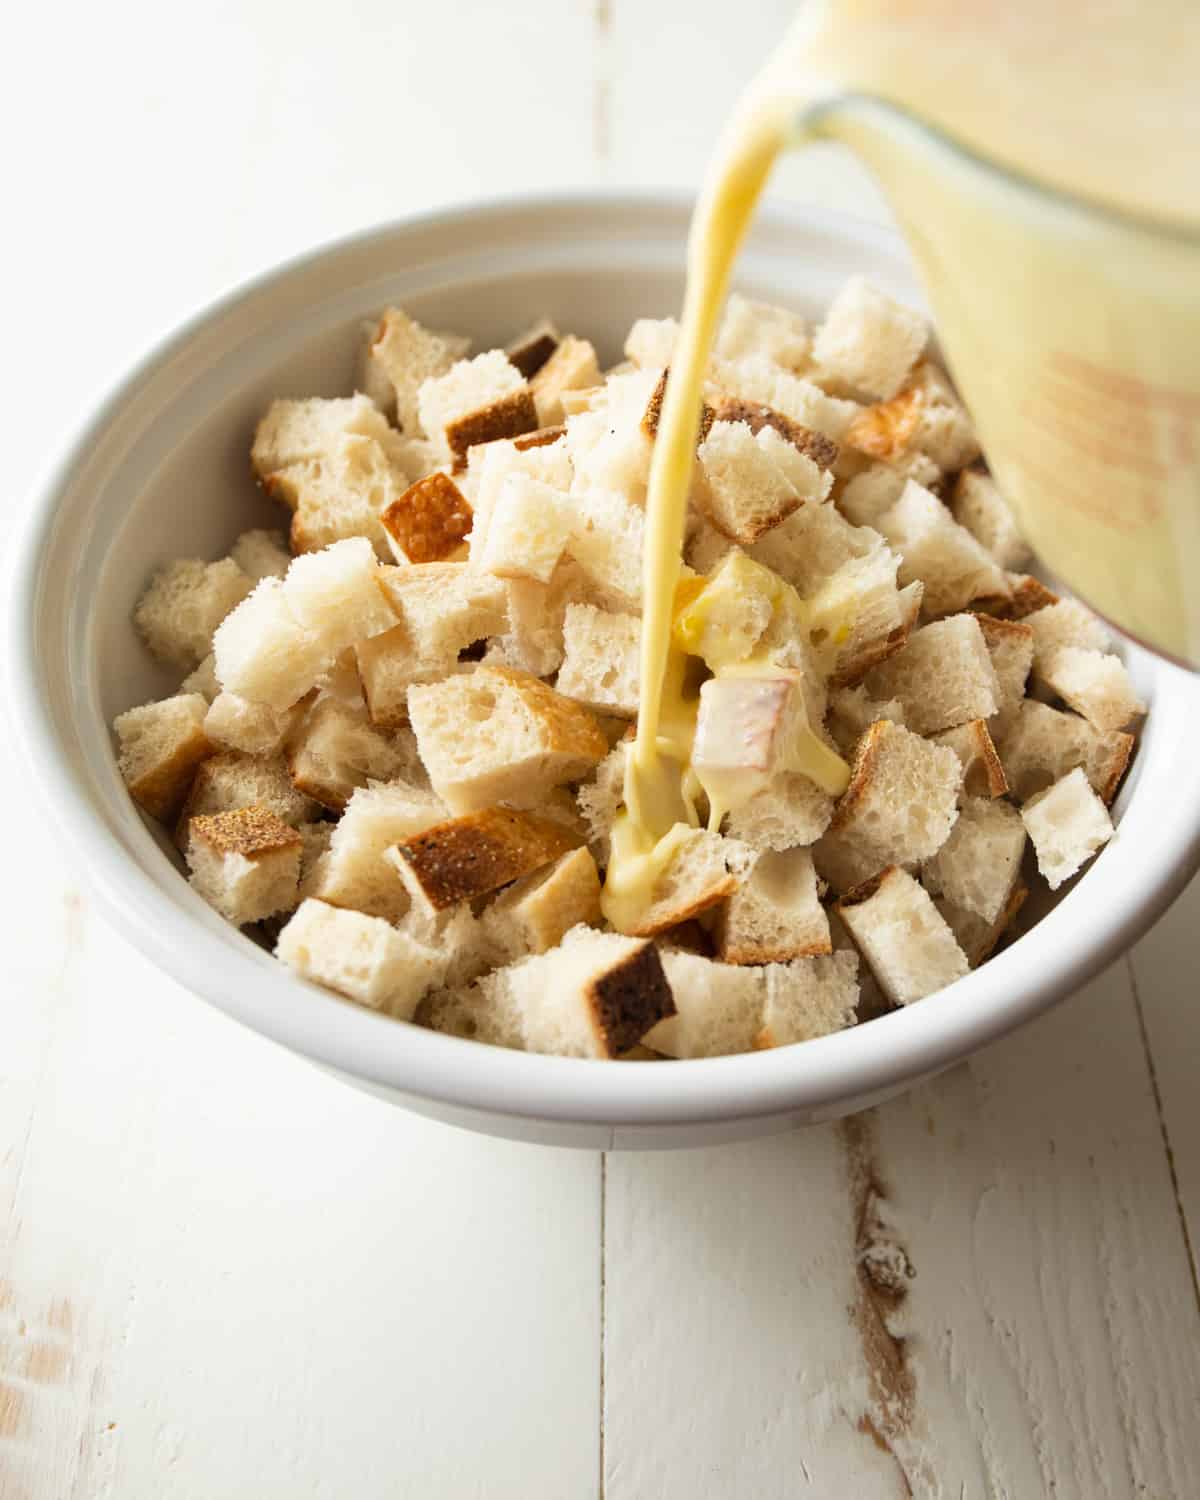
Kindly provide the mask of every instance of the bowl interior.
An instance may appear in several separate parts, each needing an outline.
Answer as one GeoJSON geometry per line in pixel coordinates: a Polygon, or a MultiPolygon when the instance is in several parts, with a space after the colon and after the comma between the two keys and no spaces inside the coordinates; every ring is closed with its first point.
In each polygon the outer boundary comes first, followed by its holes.
{"type": "MultiPolygon", "coordinates": [[[[664,1067],[605,1066],[504,1053],[382,1020],[290,977],[252,942],[219,920],[178,877],[168,839],[134,811],[116,771],[108,725],[116,712],[175,690],[179,676],[154,664],[132,629],[131,611],[152,570],[174,556],[221,557],[241,530],[287,520],[253,486],[247,458],[255,422],[274,396],[344,394],[352,389],[361,319],[396,300],[425,322],[466,332],[487,348],[544,314],[595,341],[604,361],[615,362],[634,317],[675,315],[681,300],[687,202],[620,198],[503,205],[388,227],[292,263],[192,321],[133,372],[48,479],[17,557],[11,663],[18,713],[39,779],[126,931],[177,977],[258,1029],[357,1077],[411,1093],[539,1117],[626,1122],[756,1115],[783,1108],[805,1118],[843,1110],[951,1061],[1067,991],[1145,926],[1182,882],[1195,855],[1200,795],[1181,750],[1200,725],[1196,680],[1131,647],[1125,655],[1152,711],[1138,756],[1117,804],[1121,833],[1039,927],[946,994],[839,1036],[770,1054],[664,1067]]],[[[906,300],[923,301],[900,245],[884,231],[846,219],[775,210],[762,216],[739,265],[738,289],[817,316],[847,274],[862,270],[906,300]]]]}

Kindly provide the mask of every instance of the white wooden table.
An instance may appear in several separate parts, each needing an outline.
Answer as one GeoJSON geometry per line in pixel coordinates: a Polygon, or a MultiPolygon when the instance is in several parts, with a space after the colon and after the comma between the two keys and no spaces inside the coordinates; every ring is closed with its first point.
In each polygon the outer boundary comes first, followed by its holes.
{"type": "MultiPolygon", "coordinates": [[[[427,1123],[350,1092],[211,1011],[156,972],[108,928],[20,785],[5,734],[0,737],[0,783],[7,787],[0,913],[0,1500],[381,1500],[385,1497],[741,1497],[1192,1500],[1200,1493],[1200,1313],[1193,1247],[1200,1245],[1198,886],[1129,958],[1052,1015],[910,1097],[841,1126],[698,1154],[606,1158],[490,1142],[427,1123]]],[[[601,183],[694,183],[724,108],[792,11],[786,0],[745,0],[735,11],[676,0],[522,0],[510,6],[404,0],[219,0],[191,9],[115,0],[103,7],[25,7],[7,25],[3,396],[6,527],[36,472],[89,401],[147,341],[234,281],[305,245],[388,216],[483,192],[601,183]]],[[[852,163],[816,156],[783,170],[781,189],[878,215],[881,203],[852,163]]]]}

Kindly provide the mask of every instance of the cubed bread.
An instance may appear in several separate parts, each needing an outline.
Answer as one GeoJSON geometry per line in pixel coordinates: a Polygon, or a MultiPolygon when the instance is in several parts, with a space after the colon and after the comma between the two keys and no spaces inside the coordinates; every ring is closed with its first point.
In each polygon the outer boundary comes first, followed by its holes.
{"type": "Polygon", "coordinates": [[[1027,614],[1023,620],[1033,633],[1034,649],[1033,671],[1039,676],[1062,648],[1069,647],[1099,652],[1110,650],[1111,641],[1108,631],[1098,618],[1080,602],[1070,597],[1027,614]]]}
{"type": "Polygon", "coordinates": [[[932,742],[952,749],[958,757],[963,769],[963,790],[967,795],[994,798],[1005,795],[1009,788],[1003,765],[985,720],[976,719],[931,736],[932,742]]]}
{"type": "Polygon", "coordinates": [[[519,807],[535,806],[549,788],[583,777],[609,752],[607,742],[593,715],[533,677],[504,667],[481,667],[473,672],[410,688],[407,702],[422,759],[434,788],[455,814],[476,811],[505,800],[519,807]]]}
{"type": "Polygon", "coordinates": [[[296,973],[366,1007],[409,1021],[425,993],[441,982],[445,965],[439,953],[379,918],[344,909],[310,898],[303,901],[279,935],[275,955],[296,973]]]}
{"type": "Polygon", "coordinates": [[[1101,731],[1073,713],[1061,712],[1034,700],[1026,699],[998,733],[997,747],[1012,794],[1022,802],[1050,786],[1076,767],[1082,767],[1090,783],[1105,803],[1111,803],[1127,767],[1135,742],[1132,735],[1118,731],[1101,731]]]}
{"type": "Polygon", "coordinates": [[[1024,620],[1029,614],[1059,602],[1059,597],[1034,576],[1017,572],[1009,572],[1007,576],[1011,591],[1011,598],[990,611],[1014,620],[1024,620]]]}
{"type": "Polygon", "coordinates": [[[256,756],[272,756],[282,752],[290,734],[298,725],[309,707],[306,699],[281,713],[262,703],[257,703],[223,691],[212,700],[204,721],[204,733],[217,749],[256,756]]]}
{"type": "Polygon", "coordinates": [[[826,837],[814,851],[818,872],[839,890],[847,889],[847,880],[866,869],[868,877],[889,864],[908,865],[931,858],[944,843],[958,814],[958,796],[963,772],[954,751],[933,744],[889,720],[881,720],[868,727],[856,749],[849,786],[838,803],[826,837]],[[836,861],[837,854],[849,854],[849,861],[836,861]]]}
{"type": "Polygon", "coordinates": [[[917,312],[901,304],[860,275],[849,277],[829,308],[813,342],[813,356],[823,370],[830,371],[854,390],[876,400],[886,400],[897,394],[926,345],[927,334],[925,319],[917,312]]]}
{"type": "Polygon", "coordinates": [[[948,837],[936,854],[921,867],[921,881],[932,895],[943,895],[960,907],[972,911],[991,925],[1004,909],[1018,877],[1027,834],[1019,812],[1008,802],[968,796],[948,837]]]}
{"type": "Polygon", "coordinates": [[[659,863],[647,900],[633,899],[609,886],[606,893],[605,914],[613,927],[632,936],[656,936],[717,906],[736,889],[737,882],[729,867],[730,855],[738,853],[730,841],[713,832],[680,824],[667,836],[673,841],[659,863]]]}
{"type": "Polygon", "coordinates": [[[214,632],[229,613],[247,596],[253,584],[230,557],[210,564],[193,558],[174,561],[156,573],[135,609],[134,622],[155,657],[191,671],[210,653],[214,632]]]}
{"type": "Polygon", "coordinates": [[[416,437],[420,431],[418,392],[424,381],[444,374],[468,353],[470,341],[460,336],[426,329],[398,307],[389,307],[382,316],[368,346],[366,379],[370,386],[381,390],[377,376],[381,376],[390,399],[385,400],[384,407],[388,414],[395,413],[399,425],[407,436],[416,437]]]}
{"type": "Polygon", "coordinates": [[[410,898],[394,864],[384,854],[398,843],[446,820],[446,808],[433,793],[402,781],[357,788],[349,798],[344,812],[334,827],[325,856],[316,862],[304,892],[332,905],[364,912],[396,923],[409,910],[410,898]]]}
{"type": "Polygon", "coordinates": [[[804,847],[757,855],[719,912],[716,927],[717,954],[724,963],[762,965],[832,952],[827,918],[818,898],[817,881],[810,851],[804,847]]]}
{"type": "Polygon", "coordinates": [[[493,664],[513,667],[539,677],[547,677],[560,670],[565,654],[564,632],[566,611],[574,603],[599,603],[598,592],[578,563],[572,557],[563,557],[547,585],[534,580],[516,579],[508,581],[508,630],[489,644],[488,659],[493,664]]]}
{"type": "Polygon", "coordinates": [[[397,924],[400,930],[438,952],[444,965],[444,972],[439,981],[439,987],[455,989],[468,985],[499,962],[500,958],[468,901],[434,913],[420,903],[413,903],[397,924]]]}
{"type": "Polygon", "coordinates": [[[466,554],[468,537],[473,526],[473,511],[465,496],[449,475],[439,470],[416,480],[381,511],[380,519],[397,562],[417,564],[460,561],[466,554]]]}
{"type": "Polygon", "coordinates": [[[1077,872],[1112,836],[1114,829],[1106,807],[1092,788],[1082,768],[1077,767],[1046,790],[1037,794],[1024,803],[1020,814],[1035,850],[1039,869],[1053,891],[1077,872]]]}
{"type": "Polygon", "coordinates": [[[452,989],[437,989],[420,1003],[415,1019],[430,1029],[449,1035],[515,1050],[525,1049],[521,1010],[517,998],[508,982],[506,968],[483,975],[472,983],[452,989]]]}
{"type": "Polygon", "coordinates": [[[863,409],[844,434],[847,444],[872,457],[896,464],[903,464],[917,454],[923,455],[944,471],[959,471],[979,456],[979,444],[970,419],[944,373],[928,359],[920,361],[903,386],[891,399],[863,409]]]}
{"type": "Polygon", "coordinates": [[[503,630],[507,623],[507,592],[503,583],[476,572],[463,563],[433,563],[382,570],[381,585],[398,622],[404,628],[415,658],[424,664],[454,659],[469,646],[503,630]]]}
{"type": "Polygon", "coordinates": [[[618,495],[640,506],[645,498],[653,446],[651,426],[646,422],[660,390],[661,372],[635,369],[625,374],[610,377],[592,404],[585,410],[567,417],[565,443],[573,464],[572,493],[596,491],[618,495]]]}
{"type": "Polygon", "coordinates": [[[231,549],[231,558],[254,584],[267,577],[284,578],[292,561],[286,538],[281,531],[257,529],[240,534],[231,549]]]}
{"type": "Polygon", "coordinates": [[[567,548],[599,602],[603,600],[613,610],[640,611],[643,589],[642,566],[645,530],[645,514],[640,506],[628,501],[615,491],[591,490],[577,497],[575,521],[567,548]]]}
{"type": "Polygon", "coordinates": [[[301,864],[302,841],[298,832],[259,804],[232,811],[190,820],[186,853],[192,887],[225,918],[238,926],[260,921],[295,907],[301,864]]]}
{"type": "Polygon", "coordinates": [[[116,718],[113,725],[118,743],[118,767],[132,797],[150,815],[162,820],[170,819],[184,802],[198,767],[215,751],[203,728],[209,705],[199,693],[189,693],[130,709],[116,718]]]}
{"type": "Polygon", "coordinates": [[[999,688],[998,713],[1006,716],[1016,711],[1023,698],[1034,655],[1034,632],[1025,622],[1008,619],[1000,619],[981,613],[976,615],[995,671],[999,688]]]}
{"type": "Polygon", "coordinates": [[[297,789],[333,811],[342,811],[356,789],[366,786],[369,781],[389,781],[406,770],[406,751],[393,737],[373,725],[365,712],[328,696],[318,700],[299,726],[291,734],[287,752],[290,774],[297,789]]]}
{"type": "Polygon", "coordinates": [[[840,445],[862,408],[857,402],[831,396],[813,382],[789,372],[768,356],[757,353],[732,361],[717,361],[713,371],[716,386],[722,394],[765,405],[805,427],[818,431],[840,445]]]}
{"type": "Polygon", "coordinates": [[[918,622],[924,590],[919,581],[898,589],[895,581],[899,558],[884,546],[864,557],[847,560],[806,602],[813,625],[813,641],[824,656],[834,658],[829,682],[838,687],[860,684],[872,668],[902,652],[918,622]]]}
{"type": "Polygon", "coordinates": [[[548,361],[561,341],[561,334],[551,319],[543,317],[514,337],[505,347],[505,354],[511,364],[528,380],[548,361]]]}
{"type": "Polygon", "coordinates": [[[525,955],[545,952],[559,942],[568,931],[580,924],[599,927],[601,920],[601,882],[596,862],[588,848],[574,848],[553,862],[521,878],[498,894],[483,913],[483,924],[491,945],[507,963],[525,955]]]}
{"type": "Polygon", "coordinates": [[[716,421],[700,445],[698,455],[706,479],[705,502],[710,521],[725,536],[748,547],[807,501],[819,502],[826,497],[832,481],[828,471],[820,469],[812,459],[795,448],[771,426],[763,426],[756,436],[745,423],[716,421]]]}
{"type": "Polygon", "coordinates": [[[262,806],[284,822],[296,828],[321,816],[322,810],[319,804],[295,787],[283,756],[263,757],[221,752],[203,761],[196,773],[180,815],[175,841],[182,847],[186,844],[187,827],[192,817],[222,813],[257,804],[262,806]]]}
{"type": "Polygon", "coordinates": [[[508,986],[521,1016],[524,1047],[529,1051],[569,1056],[615,1058],[636,1044],[659,1022],[675,1013],[675,1000],[654,944],[581,926],[568,932],[559,946],[497,972],[508,986]]]}
{"type": "Polygon", "coordinates": [[[971,910],[957,906],[942,895],[934,898],[934,905],[953,933],[971,968],[976,968],[991,955],[1001,940],[1012,932],[1015,920],[1029,894],[1028,887],[1018,880],[1013,886],[1003,910],[992,922],[987,922],[971,910]]]}
{"type": "Polygon", "coordinates": [[[1022,568],[1030,560],[1031,551],[1021,534],[1011,508],[990,476],[974,469],[964,469],[958,475],[951,497],[951,508],[957,522],[970,531],[985,549],[1001,567],[1009,570],[1022,568]]]}
{"type": "Polygon", "coordinates": [[[179,688],[179,693],[184,695],[198,692],[210,705],[222,690],[216,675],[215,656],[210,652],[196,668],[185,677],[179,688]]]}
{"type": "Polygon", "coordinates": [[[623,347],[623,351],[627,359],[640,368],[665,369],[671,362],[679,332],[678,320],[669,317],[664,319],[638,318],[631,326],[623,347]]]}
{"type": "Polygon", "coordinates": [[[875,525],[902,556],[899,579],[903,585],[919,579],[924,585],[924,613],[932,617],[955,613],[979,598],[1004,597],[1010,592],[1007,576],[972,535],[957,523],[937,496],[910,480],[893,506],[879,517],[875,525]]]}
{"type": "MultiPolygon", "coordinates": [[[[332,664],[318,681],[318,690],[321,694],[334,698],[352,708],[359,710],[366,708],[365,698],[355,650],[349,648],[339,653],[332,664]]],[[[306,705],[309,700],[302,700],[306,705]]]]}
{"type": "Polygon", "coordinates": [[[807,1041],[845,1029],[855,1023],[860,996],[859,961],[856,951],[839,951],[823,956],[806,957],[787,964],[772,964],[765,971],[765,991],[761,1029],[754,1041],[757,1048],[771,1048],[807,1041]]]}
{"type": "Polygon", "coordinates": [[[844,519],[833,504],[828,502],[819,504],[807,503],[800,506],[780,524],[767,532],[748,550],[751,557],[780,575],[807,600],[850,559],[867,557],[882,547],[879,534],[867,528],[854,527],[844,519]]]}
{"type": "Polygon", "coordinates": [[[865,687],[861,685],[854,687],[837,687],[830,693],[828,728],[842,756],[850,755],[862,734],[871,724],[886,718],[900,724],[905,724],[904,707],[897,699],[878,701],[869,696],[865,687]]]}
{"type": "Polygon", "coordinates": [[[330,661],[345,649],[394,627],[397,617],[381,585],[383,576],[372,545],[364,538],[357,537],[339,541],[321,550],[294,559],[283,584],[284,599],[301,628],[316,635],[330,661]]]}
{"type": "Polygon", "coordinates": [[[838,913],[889,1002],[902,1006],[927,997],[967,974],[969,966],[965,955],[927,892],[908,872],[891,865],[870,881],[842,897],[837,903],[838,913]]]}
{"type": "Polygon", "coordinates": [[[874,462],[848,479],[835,496],[837,507],[847,519],[857,526],[875,527],[879,517],[899,499],[907,481],[904,471],[883,462],[874,462]]]}
{"type": "Polygon", "coordinates": [[[575,520],[571,503],[564,493],[524,473],[512,473],[503,482],[490,519],[487,536],[479,561],[482,569],[498,577],[529,579],[548,584],[567,545],[575,520]]]}
{"type": "Polygon", "coordinates": [[[527,435],[528,447],[519,439],[499,441],[475,448],[468,454],[468,469],[461,483],[469,496],[473,511],[472,527],[468,540],[470,560],[478,567],[485,552],[491,519],[506,481],[514,475],[521,475],[548,485],[554,490],[565,493],[572,483],[573,467],[564,436],[547,444],[531,443],[536,433],[527,435]]]}
{"type": "Polygon", "coordinates": [[[752,356],[762,356],[790,372],[802,370],[808,362],[810,343],[808,327],[802,316],[782,307],[750,299],[736,292],[729,295],[715,343],[715,355],[719,360],[735,362],[752,356]]]}
{"type": "Polygon", "coordinates": [[[640,674],[639,660],[641,623],[637,615],[603,611],[587,604],[571,604],[566,608],[563,630],[564,659],[556,681],[557,691],[597,712],[633,717],[638,711],[640,674]]]}
{"type": "Polygon", "coordinates": [[[398,872],[412,900],[431,912],[439,912],[459,903],[482,897],[553,862],[576,846],[576,838],[559,822],[513,808],[494,806],[439,823],[404,838],[388,851],[388,859],[398,872]]]}
{"type": "Polygon", "coordinates": [[[579,810],[587,826],[593,851],[602,866],[608,864],[609,844],[613,823],[623,802],[626,762],[631,740],[624,739],[616,743],[595,769],[595,775],[578,788],[577,801],[579,810]]]}
{"type": "Polygon", "coordinates": [[[421,426],[445,457],[463,460],[471,446],[529,431],[540,425],[531,388],[501,350],[490,350],[471,359],[458,361],[444,374],[426,379],[418,389],[418,407],[421,426]]]}
{"type": "Polygon", "coordinates": [[[595,350],[589,341],[568,334],[529,381],[536,412],[538,426],[548,427],[564,422],[563,396],[566,391],[585,389],[600,385],[601,377],[595,350]]]}
{"type": "Polygon", "coordinates": [[[752,1051],[762,1030],[766,983],[762,968],[730,966],[690,952],[662,949],[661,960],[674,1000],[675,1014],[654,1026],[644,1037],[645,1044],[667,1056],[678,1058],[701,1058],[752,1051]]]}
{"type": "MultiPolygon", "coordinates": [[[[839,451],[838,444],[824,433],[805,426],[765,404],[731,396],[722,396],[711,410],[714,420],[746,425],[756,437],[764,428],[771,428],[802,455],[808,458],[822,470],[832,470],[837,460],[839,451]]],[[[801,469],[800,474],[807,474],[807,470],[801,469]]],[[[702,427],[702,436],[707,435],[702,427]]]]}
{"type": "Polygon", "coordinates": [[[392,558],[391,545],[380,517],[408,487],[411,479],[405,462],[408,446],[389,428],[384,437],[346,436],[325,458],[274,475],[272,494],[291,493],[294,512],[288,540],[293,554],[318,551],[337,541],[357,537],[367,538],[381,562],[392,558]]]}
{"type": "Polygon", "coordinates": [[[332,655],[319,635],[301,624],[291,610],[282,580],[266,577],[219,625],[213,643],[217,677],[223,689],[247,700],[264,703],[278,711],[286,710],[311,691],[324,671],[332,664],[332,655]]]}
{"type": "Polygon", "coordinates": [[[1123,662],[1117,656],[1071,646],[1064,646],[1055,652],[1039,673],[1040,680],[1096,728],[1102,731],[1120,730],[1145,712],[1145,705],[1138,697],[1123,662]]]}
{"type": "Polygon", "coordinates": [[[312,465],[327,462],[348,437],[372,439],[393,453],[399,438],[367,395],[359,394],[346,398],[284,399],[273,401],[257,426],[251,450],[251,467],[270,496],[295,509],[297,479],[312,465]]]}
{"type": "Polygon", "coordinates": [[[933,622],[912,633],[902,650],[870,671],[864,681],[869,693],[877,699],[897,699],[904,705],[904,724],[924,736],[977,719],[987,719],[1000,708],[1000,686],[978,620],[970,614],[959,614],[933,622]]]}
{"type": "Polygon", "coordinates": [[[761,852],[780,851],[813,844],[826,830],[833,816],[835,801],[802,772],[786,771],[775,776],[770,783],[732,811],[724,823],[724,831],[727,837],[761,852]]]}

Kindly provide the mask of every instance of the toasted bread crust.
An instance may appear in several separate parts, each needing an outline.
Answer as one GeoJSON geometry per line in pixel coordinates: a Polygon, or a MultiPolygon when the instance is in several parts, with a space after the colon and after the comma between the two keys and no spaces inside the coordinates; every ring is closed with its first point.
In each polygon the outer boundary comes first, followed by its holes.
{"type": "MultiPolygon", "coordinates": [[[[652,440],[656,437],[660,421],[669,373],[669,369],[665,369],[660,377],[651,395],[641,421],[641,428],[646,437],[652,440]]],[[[707,403],[701,402],[700,425],[697,440],[697,446],[704,441],[716,417],[715,411],[707,403]]]]}
{"type": "Polygon", "coordinates": [[[431,907],[437,911],[485,894],[538,869],[577,847],[581,840],[561,824],[539,816],[498,806],[443,822],[396,845],[395,850],[431,907]]]}
{"type": "Polygon", "coordinates": [[[738,943],[722,945],[718,956],[722,962],[743,966],[756,966],[774,963],[785,963],[799,958],[828,955],[833,951],[831,940],[796,944],[738,943]]]}
{"type": "Polygon", "coordinates": [[[834,904],[834,909],[840,913],[848,908],[864,903],[875,895],[887,879],[899,872],[899,867],[890,865],[844,894],[834,904]]]}
{"type": "Polygon", "coordinates": [[[600,1052],[611,1058],[628,1051],[658,1022],[676,1014],[676,1005],[656,947],[653,943],[646,942],[606,970],[590,980],[584,991],[600,1052]]]}
{"type": "Polygon", "coordinates": [[[1004,640],[1033,640],[1033,629],[1018,618],[998,616],[987,612],[973,610],[968,612],[974,614],[987,643],[994,644],[1004,640]]]}
{"type": "Polygon", "coordinates": [[[862,734],[855,749],[850,780],[835,808],[829,827],[834,833],[847,825],[874,780],[877,759],[882,752],[884,743],[895,727],[889,720],[875,720],[862,734]]]}
{"type": "Polygon", "coordinates": [[[558,347],[560,340],[558,333],[548,320],[541,320],[507,345],[504,351],[509,361],[528,381],[546,363],[558,347]]]}
{"type": "Polygon", "coordinates": [[[566,425],[561,423],[551,426],[537,428],[530,432],[522,434],[512,440],[514,449],[518,451],[526,451],[534,448],[553,445],[566,433],[566,425]]]}
{"type": "Polygon", "coordinates": [[[469,502],[449,476],[441,472],[435,472],[414,483],[380,512],[380,522],[411,563],[420,564],[451,560],[460,552],[473,525],[473,513],[469,502]]]}
{"type": "Polygon", "coordinates": [[[924,408],[924,398],[919,388],[910,385],[888,401],[871,405],[856,416],[847,429],[845,436],[846,443],[859,451],[884,461],[895,460],[909,449],[918,431],[924,408]]]}
{"type": "Polygon", "coordinates": [[[130,795],[150,816],[168,823],[185,803],[198,767],[217,750],[198,726],[188,737],[176,745],[170,756],[127,785],[130,795]]]}
{"type": "Polygon", "coordinates": [[[464,461],[470,447],[503,438],[515,437],[538,428],[538,420],[533,395],[528,386],[524,386],[474,411],[468,413],[445,426],[445,438],[457,460],[464,461]]]}
{"type": "Polygon", "coordinates": [[[871,669],[899,653],[907,643],[920,615],[920,598],[898,626],[885,636],[867,642],[846,662],[838,666],[828,679],[829,687],[852,687],[860,683],[871,669]]]}
{"type": "Polygon", "coordinates": [[[993,799],[1007,794],[1010,786],[985,719],[978,719],[970,722],[969,726],[976,745],[976,750],[983,779],[986,785],[986,795],[993,799]]]}
{"type": "Polygon", "coordinates": [[[300,834],[261,805],[256,804],[220,814],[195,816],[189,822],[189,840],[207,845],[215,853],[222,855],[238,854],[253,862],[281,849],[301,846],[302,840],[300,834]]]}
{"type": "Polygon", "coordinates": [[[536,677],[512,668],[498,666],[486,669],[516,688],[527,705],[535,714],[546,733],[545,750],[552,752],[564,752],[583,755],[599,760],[608,754],[608,742],[595,715],[577,703],[556,692],[536,677]]]}
{"type": "Polygon", "coordinates": [[[1103,785],[1100,789],[1100,796],[1106,805],[1110,805],[1119,787],[1128,766],[1136,741],[1136,736],[1123,731],[1115,731],[1108,736],[1111,747],[1111,756],[1106,768],[1106,773],[1103,785]]]}
{"type": "Polygon", "coordinates": [[[837,460],[840,450],[836,442],[824,434],[806,427],[767,405],[734,397],[724,397],[717,406],[716,417],[720,421],[745,423],[755,435],[765,427],[771,427],[781,436],[822,468],[830,469],[837,460]]]}
{"type": "Polygon", "coordinates": [[[734,893],[737,887],[737,878],[730,873],[715,878],[707,888],[688,899],[669,906],[655,902],[634,927],[629,928],[628,935],[638,937],[655,937],[681,925],[709,910],[734,893]]]}
{"type": "Polygon", "coordinates": [[[989,614],[1017,621],[1038,610],[1060,602],[1060,597],[1048,588],[1037,578],[1030,575],[1011,573],[1012,595],[1010,600],[1000,601],[1000,607],[988,611],[989,614]]]}

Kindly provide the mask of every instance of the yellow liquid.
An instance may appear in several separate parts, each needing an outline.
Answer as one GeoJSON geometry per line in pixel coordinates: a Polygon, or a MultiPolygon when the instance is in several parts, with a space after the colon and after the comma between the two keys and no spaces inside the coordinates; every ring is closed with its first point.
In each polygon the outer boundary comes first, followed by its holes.
{"type": "Polygon", "coordinates": [[[686,299],[653,458],[648,495],[639,719],[608,882],[624,909],[646,899],[684,820],[694,818],[685,759],[663,753],[662,727],[688,718],[680,671],[669,672],[672,621],[705,368],[735,257],[776,157],[791,143],[826,136],[849,143],[880,179],[923,274],[949,365],[976,420],[988,459],[1040,557],[1108,618],[1162,651],[1200,665],[1200,162],[1200,9],[1190,0],[1109,0],[1105,6],[1011,0],[1004,7],[970,0],[835,0],[810,9],[749,91],[727,129],[697,205],[690,240],[686,299]]]}

